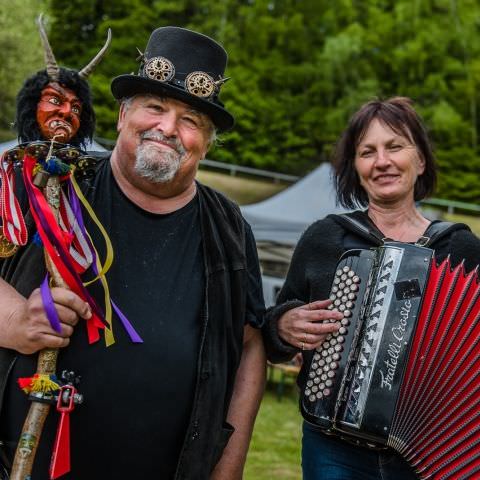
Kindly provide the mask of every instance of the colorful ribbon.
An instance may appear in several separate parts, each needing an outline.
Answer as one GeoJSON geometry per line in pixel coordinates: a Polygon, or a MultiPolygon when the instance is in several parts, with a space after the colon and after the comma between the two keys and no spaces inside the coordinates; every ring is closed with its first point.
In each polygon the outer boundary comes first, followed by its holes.
{"type": "Polygon", "coordinates": [[[18,202],[15,196],[15,177],[13,164],[6,159],[6,154],[4,154],[0,162],[0,176],[1,180],[0,201],[0,214],[2,221],[3,234],[10,242],[16,245],[22,246],[26,244],[28,237],[27,230],[22,212],[18,202]]]}
{"type": "MultiPolygon", "coordinates": [[[[113,263],[113,247],[106,231],[83,195],[72,175],[66,176],[63,181],[68,185],[67,191],[68,195],[61,191],[60,195],[59,218],[58,223],[41,190],[33,184],[33,175],[36,168],[36,159],[25,154],[23,162],[23,177],[30,204],[30,209],[37,227],[38,233],[47,252],[61,276],[69,287],[73,291],[92,307],[92,317],[87,322],[88,342],[93,343],[99,339],[99,329],[104,329],[105,339],[107,346],[114,343],[112,323],[112,306],[133,343],[139,343],[143,341],[126,317],[111,299],[105,275],[113,263]],[[105,241],[106,247],[106,258],[103,266],[84,224],[81,208],[82,203],[100,231],[105,241]],[[85,287],[96,280],[101,281],[105,294],[105,316],[85,287]],[[83,283],[80,276],[90,265],[95,275],[93,280],[83,283]]],[[[47,291],[48,283],[47,278],[42,285],[42,296],[52,327],[56,330],[61,327],[56,316],[52,313],[53,301],[47,291]]]]}
{"type": "Polygon", "coordinates": [[[47,252],[58,271],[60,275],[68,286],[74,292],[90,305],[92,309],[92,316],[87,322],[87,330],[90,344],[98,340],[99,336],[98,330],[104,328],[103,315],[96,303],[84,286],[80,278],[75,266],[72,262],[69,252],[70,247],[67,243],[68,240],[60,228],[49,206],[40,189],[33,185],[32,179],[33,171],[36,161],[33,157],[25,155],[23,162],[23,177],[30,204],[30,209],[36,225],[40,237],[47,252]]]}

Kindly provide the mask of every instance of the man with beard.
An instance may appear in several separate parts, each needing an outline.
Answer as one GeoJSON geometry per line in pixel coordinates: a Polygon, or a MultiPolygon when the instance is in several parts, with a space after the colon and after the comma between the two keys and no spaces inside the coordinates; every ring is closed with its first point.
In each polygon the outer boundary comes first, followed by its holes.
{"type": "MultiPolygon", "coordinates": [[[[265,358],[260,332],[264,307],[254,239],[237,206],[217,192],[195,181],[197,167],[219,132],[230,130],[235,122],[218,98],[227,59],[225,49],[208,37],[179,27],[162,27],[153,32],[143,55],[138,75],[121,75],[112,81],[112,92],[119,101],[118,139],[109,161],[100,161],[94,178],[83,186],[86,197],[112,241],[116,259],[107,275],[111,296],[144,341],[133,345],[124,331],[116,331],[116,343],[108,349],[99,341],[87,347],[82,326],[73,327],[82,319],[90,318],[90,309],[77,295],[57,287],[51,292],[61,323],[61,333],[50,328],[39,294],[30,293],[39,283],[44,272],[21,272],[21,295],[7,283],[0,283],[0,343],[18,353],[5,392],[6,407],[0,421],[0,438],[8,443],[19,436],[26,400],[12,380],[32,372],[32,353],[46,347],[66,347],[59,352],[58,369],[73,368],[82,378],[81,389],[86,401],[76,409],[71,419],[72,443],[71,478],[95,480],[109,478],[241,479],[246,455],[265,380],[265,358]]],[[[32,478],[44,478],[48,469],[49,451],[56,423],[48,417],[32,478]]],[[[86,224],[95,245],[102,245],[93,225],[86,224]]],[[[102,296],[95,286],[88,286],[96,300],[102,296]]],[[[105,249],[99,248],[99,258],[105,257],[105,249]]]]}

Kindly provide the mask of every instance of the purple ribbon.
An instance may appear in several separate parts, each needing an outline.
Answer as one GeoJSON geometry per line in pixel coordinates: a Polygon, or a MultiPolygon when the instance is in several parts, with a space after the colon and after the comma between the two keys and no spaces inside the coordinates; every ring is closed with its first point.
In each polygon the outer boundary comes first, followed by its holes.
{"type": "Polygon", "coordinates": [[[57,333],[61,333],[61,327],[60,322],[57,311],[55,307],[54,303],[49,286],[49,282],[48,281],[49,277],[47,273],[45,278],[40,287],[42,301],[46,314],[51,326],[57,333]]]}
{"type": "MultiPolygon", "coordinates": [[[[96,263],[96,257],[95,250],[91,242],[89,237],[86,233],[86,229],[84,223],[80,203],[71,181],[68,179],[68,193],[70,204],[72,208],[72,211],[82,232],[83,233],[89,248],[93,259],[92,266],[95,276],[99,275],[96,263]]],[[[130,322],[117,305],[110,298],[110,302],[128,335],[133,343],[143,343],[143,341],[130,322]]]]}
{"type": "Polygon", "coordinates": [[[24,181],[31,208],[35,211],[43,229],[50,242],[55,248],[66,267],[68,267],[74,279],[78,289],[82,292],[85,298],[97,315],[105,324],[104,315],[101,311],[96,303],[84,286],[80,278],[71,262],[69,253],[64,249],[62,244],[58,242],[48,223],[42,213],[42,211],[34,194],[32,187],[26,182],[24,181]]]}

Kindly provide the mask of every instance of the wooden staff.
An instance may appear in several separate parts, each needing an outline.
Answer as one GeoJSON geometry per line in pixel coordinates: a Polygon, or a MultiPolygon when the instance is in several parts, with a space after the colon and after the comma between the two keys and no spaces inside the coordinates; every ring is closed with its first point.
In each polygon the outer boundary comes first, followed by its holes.
{"type": "MultiPolygon", "coordinates": [[[[31,403],[19,440],[16,451],[10,479],[13,480],[30,480],[34,460],[46,418],[52,405],[45,403],[33,400],[31,403]]],[[[37,374],[51,375],[55,374],[59,349],[45,348],[39,352],[37,367],[37,374]]],[[[44,192],[47,201],[57,221],[59,216],[60,188],[61,190],[60,181],[58,175],[52,175],[48,179],[44,192]]],[[[44,250],[47,269],[50,275],[52,285],[57,287],[68,288],[66,284],[63,280],[46,250],[44,250]]]]}

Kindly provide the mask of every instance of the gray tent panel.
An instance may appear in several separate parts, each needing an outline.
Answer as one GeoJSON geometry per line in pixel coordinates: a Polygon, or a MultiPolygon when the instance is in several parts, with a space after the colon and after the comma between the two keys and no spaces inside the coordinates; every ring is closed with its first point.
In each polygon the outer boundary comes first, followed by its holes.
{"type": "Polygon", "coordinates": [[[322,218],[331,213],[341,213],[347,211],[336,204],[336,194],[333,182],[332,167],[329,163],[324,163],[292,186],[272,197],[256,204],[242,206],[242,213],[252,227],[256,240],[276,242],[294,245],[308,226],[315,221],[322,218]]]}

